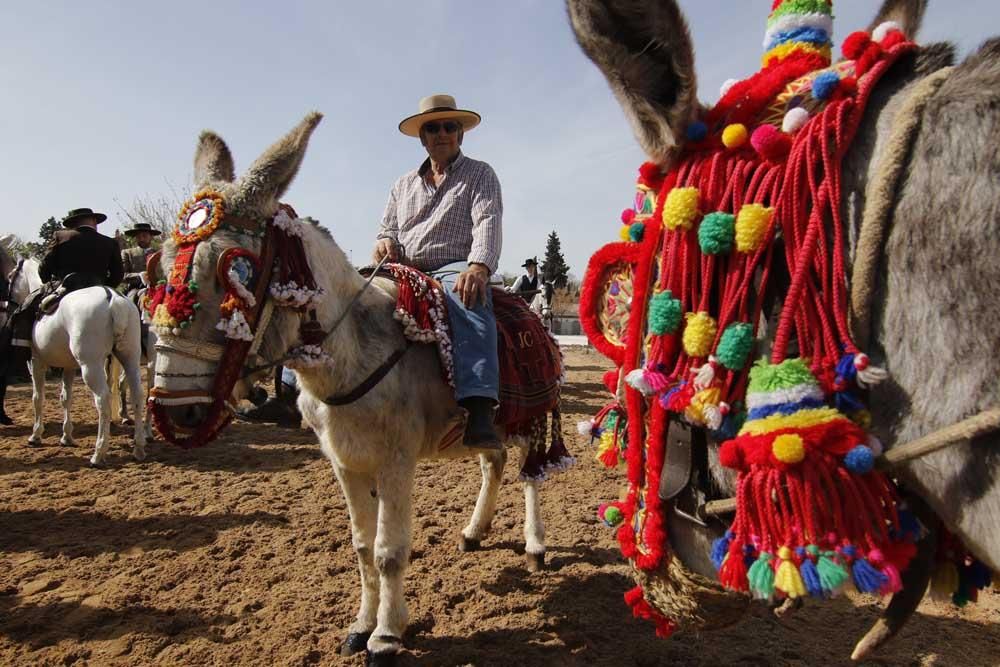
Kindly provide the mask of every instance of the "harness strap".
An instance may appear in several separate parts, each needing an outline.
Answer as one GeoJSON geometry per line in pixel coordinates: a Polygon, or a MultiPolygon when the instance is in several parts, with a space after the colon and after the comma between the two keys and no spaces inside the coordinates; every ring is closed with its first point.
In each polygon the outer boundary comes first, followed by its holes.
{"type": "Polygon", "coordinates": [[[405,346],[393,352],[388,359],[363,381],[351,391],[345,394],[328,396],[323,402],[331,406],[344,406],[355,402],[372,390],[395,366],[413,345],[408,339],[405,346]]]}
{"type": "Polygon", "coordinates": [[[964,440],[969,440],[995,431],[1000,430],[1000,408],[990,408],[959,422],[937,430],[927,435],[889,450],[878,460],[880,467],[890,468],[945,448],[964,440]]]}

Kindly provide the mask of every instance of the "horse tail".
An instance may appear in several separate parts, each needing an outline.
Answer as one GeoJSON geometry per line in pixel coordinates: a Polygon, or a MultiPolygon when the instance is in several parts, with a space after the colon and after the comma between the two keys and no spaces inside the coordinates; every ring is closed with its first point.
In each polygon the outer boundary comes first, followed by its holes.
{"type": "Polygon", "coordinates": [[[141,342],[139,338],[141,336],[140,315],[136,307],[127,299],[114,292],[110,305],[115,355],[124,354],[129,355],[134,353],[137,363],[141,354],[141,342]]]}

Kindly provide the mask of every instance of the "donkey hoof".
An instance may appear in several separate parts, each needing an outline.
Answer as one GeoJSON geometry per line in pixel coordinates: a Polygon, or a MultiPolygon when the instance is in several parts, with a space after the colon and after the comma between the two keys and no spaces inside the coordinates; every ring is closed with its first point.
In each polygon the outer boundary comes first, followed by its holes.
{"type": "Polygon", "coordinates": [[[347,638],[341,646],[339,652],[342,657],[346,657],[354,655],[366,650],[368,640],[371,636],[371,632],[357,633],[353,632],[348,634],[347,638]]]}
{"type": "Polygon", "coordinates": [[[367,652],[365,662],[366,667],[393,667],[398,664],[398,653],[393,651],[391,652],[381,652],[377,653],[367,652]]]}
{"type": "Polygon", "coordinates": [[[77,442],[71,438],[64,437],[60,439],[60,445],[66,447],[75,447],[77,442]]]}
{"type": "Polygon", "coordinates": [[[147,457],[147,452],[143,449],[133,449],[133,457],[136,461],[143,462],[147,457]]]}
{"type": "Polygon", "coordinates": [[[543,571],[545,568],[545,552],[539,553],[526,553],[526,564],[528,571],[533,573],[543,571]]]}
{"type": "Polygon", "coordinates": [[[134,423],[133,419],[129,418],[123,418],[122,420],[121,418],[120,426],[125,427],[129,427],[134,426],[134,423]]]}
{"type": "Polygon", "coordinates": [[[28,439],[28,445],[32,447],[37,447],[42,446],[43,442],[41,438],[35,438],[33,437],[28,439]]]}
{"type": "Polygon", "coordinates": [[[460,539],[459,548],[461,552],[472,552],[480,550],[481,546],[481,541],[477,539],[465,537],[463,534],[460,539]]]}
{"type": "Polygon", "coordinates": [[[103,469],[105,466],[104,461],[100,460],[95,457],[92,457],[89,462],[90,467],[93,469],[103,469]]]}

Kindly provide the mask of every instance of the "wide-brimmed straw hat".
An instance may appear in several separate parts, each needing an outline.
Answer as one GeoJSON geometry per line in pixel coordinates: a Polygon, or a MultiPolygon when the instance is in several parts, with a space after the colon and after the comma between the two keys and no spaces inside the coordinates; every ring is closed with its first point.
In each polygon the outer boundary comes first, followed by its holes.
{"type": "Polygon", "coordinates": [[[161,232],[153,227],[150,223],[142,222],[136,222],[133,227],[124,231],[125,236],[134,236],[141,232],[148,232],[153,236],[157,236],[161,234],[161,232]]]}
{"type": "Polygon", "coordinates": [[[454,97],[443,94],[427,96],[419,101],[417,114],[405,118],[399,125],[399,129],[403,134],[413,137],[419,137],[419,130],[423,124],[434,120],[449,119],[460,122],[464,131],[471,130],[481,122],[481,117],[478,113],[468,110],[458,109],[454,97]]]}
{"type": "Polygon", "coordinates": [[[70,210],[62,220],[63,226],[69,228],[73,226],[82,219],[89,218],[94,218],[97,224],[99,224],[107,219],[106,215],[102,213],[97,213],[89,208],[79,208],[70,210]]]}

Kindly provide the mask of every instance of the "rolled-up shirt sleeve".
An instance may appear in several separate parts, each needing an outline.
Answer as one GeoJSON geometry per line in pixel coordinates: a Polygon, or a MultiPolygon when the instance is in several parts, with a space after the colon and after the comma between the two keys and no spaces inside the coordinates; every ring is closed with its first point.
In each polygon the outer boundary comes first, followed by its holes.
{"type": "Polygon", "coordinates": [[[473,240],[468,262],[482,264],[488,267],[493,274],[497,269],[502,248],[502,217],[503,209],[500,183],[492,168],[487,167],[475,187],[472,200],[471,213],[473,226],[472,231],[473,240]]]}
{"type": "Polygon", "coordinates": [[[387,238],[398,242],[399,228],[399,223],[397,217],[397,190],[400,184],[397,182],[391,190],[378,231],[377,239],[387,238]]]}

